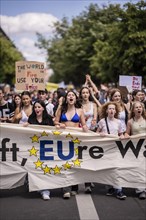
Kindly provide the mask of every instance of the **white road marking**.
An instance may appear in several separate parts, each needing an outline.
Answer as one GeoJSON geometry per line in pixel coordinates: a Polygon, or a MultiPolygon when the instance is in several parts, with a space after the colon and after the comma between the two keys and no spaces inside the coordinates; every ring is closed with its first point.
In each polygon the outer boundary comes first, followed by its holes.
{"type": "Polygon", "coordinates": [[[80,219],[81,220],[99,220],[99,216],[98,215],[92,199],[92,198],[90,194],[86,194],[83,192],[78,192],[80,193],[76,195],[76,199],[79,213],[80,219]]]}

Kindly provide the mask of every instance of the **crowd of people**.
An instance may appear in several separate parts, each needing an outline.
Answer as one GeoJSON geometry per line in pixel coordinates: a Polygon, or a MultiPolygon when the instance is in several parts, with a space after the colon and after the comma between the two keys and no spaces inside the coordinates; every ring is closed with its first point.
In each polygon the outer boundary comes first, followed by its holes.
{"type": "MultiPolygon", "coordinates": [[[[80,90],[67,90],[63,88],[59,88],[55,91],[51,92],[46,90],[32,91],[24,91],[20,94],[13,91],[13,94],[7,93],[4,88],[0,88],[0,122],[22,124],[25,126],[29,126],[29,124],[56,126],[57,129],[63,129],[67,127],[80,127],[84,132],[88,132],[88,130],[99,133],[102,137],[108,134],[112,134],[117,135],[121,138],[128,138],[132,135],[146,133],[146,95],[145,90],[135,90],[127,95],[127,100],[123,99],[121,90],[117,88],[112,88],[104,92],[96,87],[90,76],[91,75],[86,75],[85,83],[80,90]]],[[[115,195],[117,199],[125,200],[126,196],[123,191],[122,186],[108,186],[107,196],[115,195]]],[[[74,185],[63,188],[63,199],[69,199],[73,195],[78,194],[78,185],[74,185]]],[[[138,193],[139,199],[146,199],[146,189],[139,189],[140,188],[134,190],[138,193]]],[[[44,200],[50,199],[50,193],[49,189],[40,191],[40,192],[44,200]]],[[[91,193],[93,184],[89,182],[90,183],[85,183],[85,193],[91,193]]]]}

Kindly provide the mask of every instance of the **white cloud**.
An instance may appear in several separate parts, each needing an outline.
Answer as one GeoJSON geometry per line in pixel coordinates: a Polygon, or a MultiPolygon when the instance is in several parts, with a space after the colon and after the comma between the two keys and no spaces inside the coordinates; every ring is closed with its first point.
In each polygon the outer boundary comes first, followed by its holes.
{"type": "Polygon", "coordinates": [[[59,20],[51,14],[39,13],[27,13],[25,14],[21,14],[13,17],[11,16],[6,16],[2,15],[0,16],[1,22],[1,26],[5,32],[13,42],[19,50],[28,61],[38,61],[45,62],[46,58],[46,55],[44,51],[39,49],[35,46],[36,40],[37,42],[36,32],[40,33],[44,36],[51,36],[52,33],[54,29],[54,23],[59,20]]]}
{"type": "Polygon", "coordinates": [[[24,13],[26,14],[21,14],[14,17],[8,16],[1,16],[1,24],[3,28],[3,29],[8,31],[12,34],[20,33],[24,32],[25,33],[36,32],[47,33],[52,31],[53,25],[58,19],[52,15],[43,13],[24,13]]]}
{"type": "Polygon", "coordinates": [[[27,44],[28,47],[32,47],[34,45],[34,41],[32,39],[28,38],[21,38],[20,43],[22,45],[26,46],[27,44]]]}
{"type": "Polygon", "coordinates": [[[32,61],[37,61],[44,62],[44,57],[45,59],[46,55],[45,51],[41,50],[36,47],[35,46],[34,44],[35,40],[28,38],[21,38],[17,43],[19,47],[20,50],[25,52],[23,52],[24,57],[27,57],[27,60],[32,61]]]}

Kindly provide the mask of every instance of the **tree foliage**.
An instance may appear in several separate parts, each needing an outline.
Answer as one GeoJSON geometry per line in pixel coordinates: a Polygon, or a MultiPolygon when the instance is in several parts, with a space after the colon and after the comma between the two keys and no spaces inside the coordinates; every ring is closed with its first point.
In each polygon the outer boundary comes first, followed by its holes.
{"type": "Polygon", "coordinates": [[[72,19],[71,25],[66,18],[63,18],[61,22],[57,22],[55,25],[56,30],[52,39],[46,39],[40,34],[38,34],[38,41],[37,46],[47,49],[48,55],[48,61],[54,72],[51,80],[55,82],[65,81],[65,83],[69,83],[71,81],[75,86],[83,84],[85,79],[84,75],[89,73],[97,84],[105,82],[118,82],[119,78],[119,75],[133,75],[142,76],[146,82],[146,9],[146,3],[142,0],[135,4],[129,3],[125,4],[123,8],[119,4],[115,5],[112,4],[99,8],[97,4],[90,4],[89,8],[78,16],[72,19]]]}
{"type": "Polygon", "coordinates": [[[12,84],[14,84],[15,74],[15,62],[20,60],[24,60],[21,53],[15,48],[11,41],[10,41],[6,38],[4,36],[0,36],[0,69],[0,82],[12,84]]]}

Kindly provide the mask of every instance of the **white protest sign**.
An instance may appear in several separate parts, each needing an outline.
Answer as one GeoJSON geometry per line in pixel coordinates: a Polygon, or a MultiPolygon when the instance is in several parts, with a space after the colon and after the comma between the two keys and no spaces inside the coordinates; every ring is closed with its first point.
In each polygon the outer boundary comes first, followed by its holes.
{"type": "Polygon", "coordinates": [[[126,86],[128,90],[131,90],[132,91],[136,89],[139,90],[141,90],[142,78],[141,76],[132,76],[120,75],[119,78],[119,85],[122,86],[126,86]]]}

